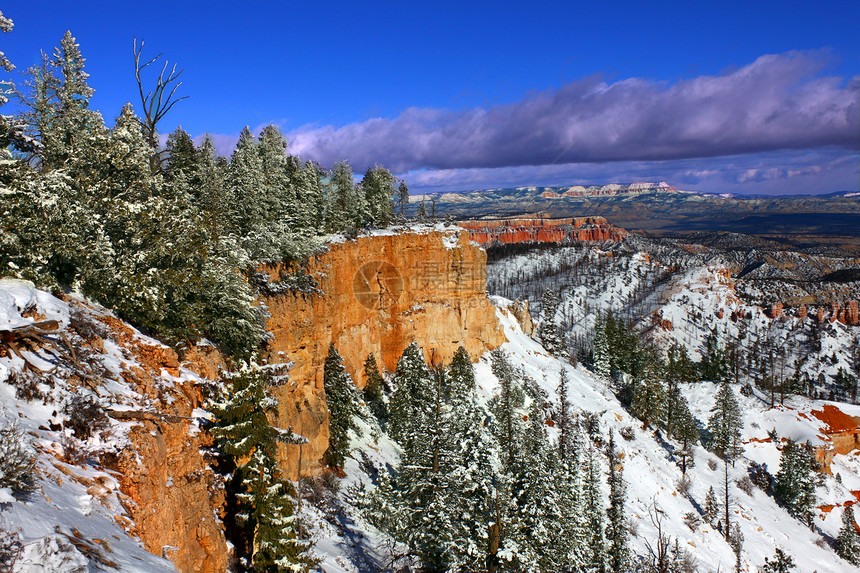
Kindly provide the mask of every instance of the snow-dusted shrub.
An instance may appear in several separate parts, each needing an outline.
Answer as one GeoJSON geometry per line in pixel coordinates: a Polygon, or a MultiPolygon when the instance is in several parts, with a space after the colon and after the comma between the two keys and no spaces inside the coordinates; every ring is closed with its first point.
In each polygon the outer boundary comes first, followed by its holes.
{"type": "Polygon", "coordinates": [[[689,527],[691,531],[696,531],[702,522],[700,516],[695,512],[687,512],[683,519],[684,523],[689,527]]]}
{"type": "Polygon", "coordinates": [[[10,488],[14,494],[25,494],[35,490],[35,462],[34,457],[20,429],[15,425],[0,428],[0,488],[10,488]]]}
{"type": "Polygon", "coordinates": [[[69,417],[66,426],[72,429],[75,437],[82,440],[86,440],[94,433],[104,429],[108,426],[108,421],[107,416],[99,403],[95,399],[88,395],[80,394],[74,394],[66,405],[63,412],[69,417]]]}
{"type": "Polygon", "coordinates": [[[0,572],[12,571],[13,567],[21,552],[22,546],[19,535],[13,531],[6,531],[4,527],[0,527],[0,572]]]}
{"type": "Polygon", "coordinates": [[[31,372],[20,372],[16,370],[12,370],[8,380],[16,389],[16,398],[25,401],[44,400],[46,395],[39,387],[39,378],[31,372]]]}
{"type": "Polygon", "coordinates": [[[70,317],[70,325],[80,336],[87,340],[92,340],[96,338],[107,339],[110,334],[109,328],[103,323],[97,320],[82,310],[76,307],[72,307],[70,317]]]}
{"type": "Polygon", "coordinates": [[[625,440],[629,441],[634,440],[635,434],[634,430],[632,426],[626,426],[620,430],[620,434],[625,440]]]}
{"type": "Polygon", "coordinates": [[[717,466],[717,462],[713,458],[709,459],[707,463],[709,469],[712,471],[716,470],[717,466]]]}
{"type": "Polygon", "coordinates": [[[752,496],[753,488],[754,485],[752,481],[749,476],[745,476],[738,480],[737,481],[737,487],[748,495],[752,496]]]}
{"type": "Polygon", "coordinates": [[[678,493],[684,497],[688,496],[689,492],[689,488],[691,484],[690,479],[686,476],[681,477],[676,483],[676,488],[678,493]]]}

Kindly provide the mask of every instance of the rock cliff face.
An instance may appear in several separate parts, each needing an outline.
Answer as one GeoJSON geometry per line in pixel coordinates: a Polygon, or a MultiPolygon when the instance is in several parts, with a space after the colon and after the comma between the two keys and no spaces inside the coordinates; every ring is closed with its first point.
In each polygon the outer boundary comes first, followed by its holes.
{"type": "MultiPolygon", "coordinates": [[[[115,460],[105,460],[105,466],[115,471],[124,497],[124,505],[132,521],[129,532],[138,536],[147,551],[171,560],[179,571],[211,573],[225,571],[230,556],[221,523],[215,516],[222,512],[224,501],[223,489],[201,451],[212,445],[211,436],[191,426],[195,408],[203,408],[203,396],[198,382],[181,375],[177,355],[170,347],[143,344],[129,327],[113,317],[105,316],[98,318],[111,330],[111,338],[129,351],[139,365],[123,370],[121,375],[130,388],[141,395],[148,406],[145,411],[122,410],[107,412],[112,418],[137,422],[127,435],[132,447],[125,449],[115,460]]],[[[190,351],[183,366],[202,371],[221,357],[211,346],[190,351]]],[[[210,378],[217,377],[217,370],[210,378]]]]}
{"type": "Polygon", "coordinates": [[[469,231],[473,240],[483,245],[531,242],[544,243],[560,243],[564,241],[621,241],[628,233],[623,229],[613,226],[602,217],[583,217],[556,219],[535,217],[533,218],[519,218],[463,221],[457,224],[469,231]]]}
{"type": "MultiPolygon", "coordinates": [[[[320,461],[328,445],[328,411],[324,400],[323,367],[329,344],[333,343],[344,359],[345,366],[359,388],[364,387],[363,362],[372,353],[383,370],[393,371],[402,352],[414,340],[422,346],[427,360],[436,364],[449,362],[459,345],[463,345],[474,359],[504,342],[504,334],[496,319],[494,308],[486,295],[486,253],[469,240],[469,233],[459,229],[424,229],[393,235],[381,234],[328,245],[327,251],[313,258],[305,270],[317,280],[319,294],[290,293],[262,298],[272,315],[267,326],[273,335],[269,359],[274,362],[293,362],[289,383],[274,390],[279,402],[279,419],[275,422],[308,438],[309,442],[301,446],[282,446],[282,469],[291,479],[321,471],[320,461]]],[[[260,269],[276,281],[284,268],[268,266],[260,269]]]]}

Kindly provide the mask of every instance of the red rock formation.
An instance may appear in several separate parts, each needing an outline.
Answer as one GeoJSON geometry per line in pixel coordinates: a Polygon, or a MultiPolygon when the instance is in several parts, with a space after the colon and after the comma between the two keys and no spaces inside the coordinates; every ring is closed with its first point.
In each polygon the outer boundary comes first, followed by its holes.
{"type": "MultiPolygon", "coordinates": [[[[293,363],[289,382],[274,391],[279,401],[279,415],[275,423],[284,428],[291,427],[310,441],[302,446],[283,446],[281,468],[289,478],[321,471],[320,460],[328,446],[328,414],[323,391],[323,366],[330,343],[334,343],[358,388],[364,386],[363,363],[369,354],[374,354],[381,368],[392,372],[405,347],[415,340],[423,347],[427,359],[435,363],[449,362],[461,344],[474,359],[506,341],[493,307],[486,295],[486,253],[470,242],[468,232],[460,230],[448,232],[409,232],[397,235],[362,237],[355,240],[330,244],[327,251],[311,259],[306,271],[315,277],[323,294],[289,294],[267,297],[263,300],[272,315],[267,325],[272,334],[270,360],[293,363]]],[[[280,267],[268,266],[261,269],[273,277],[279,277],[280,267]]]]}
{"type": "Polygon", "coordinates": [[[462,221],[457,224],[461,227],[469,230],[472,240],[484,245],[531,242],[546,243],[559,243],[563,241],[620,241],[627,235],[626,231],[610,224],[602,217],[585,217],[554,219],[539,217],[524,217],[520,218],[462,221]]]}
{"type": "MultiPolygon", "coordinates": [[[[118,419],[133,419],[136,423],[128,432],[129,446],[117,456],[102,460],[105,467],[115,472],[122,494],[121,500],[131,520],[128,531],[138,537],[146,550],[171,560],[180,572],[215,573],[225,571],[230,554],[218,516],[223,513],[224,493],[202,452],[212,445],[211,437],[192,424],[193,409],[202,407],[204,401],[201,388],[189,379],[180,377],[178,356],[167,346],[144,344],[126,324],[110,315],[97,317],[110,329],[112,339],[129,352],[141,366],[125,367],[121,374],[132,390],[146,397],[148,404],[146,412],[118,411],[109,414],[118,419]]],[[[97,337],[87,343],[96,349],[105,343],[97,337]]],[[[201,352],[192,348],[191,359],[201,352]]],[[[197,365],[191,369],[200,370],[203,366],[197,365]]]]}
{"type": "Polygon", "coordinates": [[[833,405],[825,404],[821,410],[813,410],[811,413],[818,419],[828,426],[823,430],[833,444],[833,449],[836,453],[844,455],[856,450],[860,449],[860,430],[857,419],[843,412],[833,405]]]}
{"type": "Polygon", "coordinates": [[[801,319],[807,318],[808,314],[808,309],[806,305],[805,304],[801,304],[797,311],[797,317],[801,319]]]}
{"type": "Polygon", "coordinates": [[[774,319],[782,315],[783,309],[783,302],[776,302],[771,304],[766,313],[769,318],[774,319]]]}
{"type": "Polygon", "coordinates": [[[845,318],[844,322],[849,325],[856,326],[860,325],[860,308],[858,308],[858,301],[854,300],[853,301],[849,301],[845,310],[845,318]]]}

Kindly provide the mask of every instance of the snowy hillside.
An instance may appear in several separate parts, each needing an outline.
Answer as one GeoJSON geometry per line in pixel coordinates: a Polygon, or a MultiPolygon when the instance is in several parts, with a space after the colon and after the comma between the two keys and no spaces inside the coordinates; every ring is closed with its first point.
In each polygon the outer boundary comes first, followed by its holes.
{"type": "MultiPolygon", "coordinates": [[[[688,469],[689,485],[680,486],[681,472],[673,452],[679,445],[663,439],[658,431],[643,430],[641,422],[632,417],[616,399],[607,380],[597,377],[582,367],[552,357],[534,340],[524,334],[515,319],[503,308],[511,302],[497,297],[498,315],[509,341],[502,347],[512,364],[541,387],[551,405],[557,402],[556,390],[561,369],[566,371],[570,380],[569,399],[578,414],[597,413],[600,434],[605,440],[612,431],[622,458],[624,478],[628,485],[627,513],[632,533],[631,543],[634,555],[648,556],[650,549],[657,546],[657,524],[672,544],[676,539],[701,572],[733,570],[736,556],[720,532],[701,518],[708,489],[713,487],[723,512],[726,465],[715,455],[698,445],[694,452],[694,466],[688,469]],[[698,522],[694,529],[687,523],[698,522]]],[[[826,425],[811,413],[830,403],[793,397],[784,407],[770,409],[764,396],[740,397],[744,416],[744,453],[728,468],[730,521],[738,524],[743,535],[742,571],[756,571],[779,547],[794,557],[799,572],[844,572],[856,569],[836,556],[831,547],[840,525],[838,506],[857,501],[851,490],[860,487],[860,463],[856,455],[835,455],[832,464],[834,475],[823,475],[815,494],[822,509],[816,512],[813,530],[796,520],[759,488],[738,485],[747,482],[751,462],[763,463],[775,475],[779,465],[779,446],[768,439],[768,431],[775,428],[779,436],[826,445],[826,425]],[[839,472],[841,483],[833,476],[839,472]]],[[[342,509],[347,513],[337,526],[327,527],[317,549],[328,554],[322,568],[330,572],[371,570],[367,566],[380,566],[392,559],[393,545],[386,544],[384,535],[361,519],[361,512],[350,503],[357,498],[341,494],[342,509]]],[[[365,425],[362,438],[354,438],[341,492],[355,491],[358,483],[370,488],[378,473],[398,464],[399,447],[384,434],[365,425]]],[[[707,423],[714,393],[713,384],[703,383],[683,387],[695,416],[702,425],[707,423]]],[[[493,375],[488,354],[475,367],[477,385],[485,402],[499,392],[499,380],[493,375]]],[[[860,408],[849,409],[840,405],[849,415],[860,415],[860,408]]],[[[557,439],[557,428],[548,427],[551,439],[557,439]]],[[[602,471],[606,474],[606,458],[600,455],[602,471]]]]}
{"type": "MultiPolygon", "coordinates": [[[[118,376],[131,362],[118,345],[105,341],[104,352],[91,363],[99,362],[106,374],[98,388],[75,387],[69,379],[77,374],[69,371],[60,355],[69,350],[65,346],[73,314],[70,305],[22,281],[0,280],[0,334],[41,324],[45,330],[40,336],[49,342],[40,348],[20,346],[0,358],[0,428],[19,427],[26,449],[35,455],[34,485],[31,492],[17,493],[8,487],[0,489],[0,531],[18,538],[20,553],[13,571],[40,572],[114,570],[144,573],[175,570],[171,563],[146,551],[124,526],[130,526],[116,474],[98,464],[98,456],[119,452],[129,446],[126,436],[133,422],[122,422],[105,417],[101,429],[84,439],[74,435],[64,408],[76,396],[85,396],[106,407],[119,410],[139,408],[144,399],[118,376]],[[32,384],[27,391],[25,379],[32,384]],[[56,329],[48,321],[56,321],[56,329]]],[[[15,539],[6,537],[7,551],[16,549],[15,539]]],[[[88,312],[78,305],[75,312],[88,312]]]]}

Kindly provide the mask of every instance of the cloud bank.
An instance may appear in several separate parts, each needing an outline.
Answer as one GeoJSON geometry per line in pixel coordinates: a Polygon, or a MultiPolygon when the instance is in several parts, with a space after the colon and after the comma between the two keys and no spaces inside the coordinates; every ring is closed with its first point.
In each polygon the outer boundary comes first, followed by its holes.
{"type": "Polygon", "coordinates": [[[837,77],[820,75],[828,58],[822,52],[793,52],[762,56],[749,65],[715,76],[703,76],[671,83],[635,78],[609,83],[593,77],[574,82],[557,89],[533,94],[513,104],[456,111],[427,108],[410,108],[393,118],[378,118],[342,126],[308,126],[287,134],[292,152],[327,165],[346,158],[358,172],[378,162],[398,173],[419,170],[481,169],[631,161],[662,161],[833,146],[856,149],[860,140],[858,116],[859,76],[847,81],[837,77]]]}

